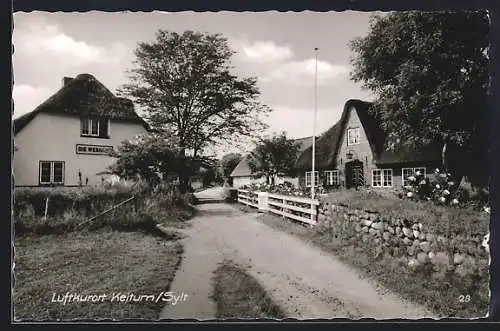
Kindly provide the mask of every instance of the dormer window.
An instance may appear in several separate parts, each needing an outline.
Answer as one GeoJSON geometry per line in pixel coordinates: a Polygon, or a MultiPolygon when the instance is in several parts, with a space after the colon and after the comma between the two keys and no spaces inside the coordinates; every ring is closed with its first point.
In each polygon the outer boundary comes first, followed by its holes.
{"type": "Polygon", "coordinates": [[[109,138],[109,120],[100,118],[81,118],[81,136],[84,137],[109,138]]]}
{"type": "Polygon", "coordinates": [[[360,128],[358,127],[356,128],[349,128],[347,132],[347,143],[348,145],[352,145],[359,144],[360,140],[360,128]]]}

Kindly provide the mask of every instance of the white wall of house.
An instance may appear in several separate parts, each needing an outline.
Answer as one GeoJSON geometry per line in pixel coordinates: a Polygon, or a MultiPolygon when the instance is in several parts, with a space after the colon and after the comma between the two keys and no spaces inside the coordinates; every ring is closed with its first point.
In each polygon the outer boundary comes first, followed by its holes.
{"type": "Polygon", "coordinates": [[[116,149],[124,140],[132,139],[137,135],[147,133],[146,129],[140,124],[134,123],[111,121],[109,126],[110,130],[110,138],[80,137],[80,118],[76,116],[57,114],[51,114],[39,113],[14,138],[19,149],[14,155],[13,166],[14,166],[15,186],[39,186],[39,173],[40,161],[64,161],[64,185],[79,185],[79,179],[78,172],[81,171],[83,184],[85,184],[85,178],[89,179],[88,185],[100,185],[102,176],[95,174],[104,170],[115,162],[114,158],[104,155],[98,155],[76,154],[76,144],[111,146],[116,149]]]}

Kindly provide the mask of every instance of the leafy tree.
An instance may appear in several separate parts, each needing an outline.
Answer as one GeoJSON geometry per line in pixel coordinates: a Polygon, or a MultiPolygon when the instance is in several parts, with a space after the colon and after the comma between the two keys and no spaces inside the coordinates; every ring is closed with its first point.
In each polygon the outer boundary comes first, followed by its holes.
{"type": "Polygon", "coordinates": [[[141,135],[132,140],[124,141],[112,155],[118,159],[110,168],[111,171],[121,177],[129,178],[133,178],[138,176],[146,180],[151,186],[155,186],[162,178],[174,172],[178,171],[179,162],[175,141],[166,139],[159,135],[141,135]]]}
{"type": "MultiPolygon", "coordinates": [[[[134,68],[130,70],[130,82],[121,88],[120,93],[129,97],[142,108],[153,129],[161,131],[166,130],[173,132],[178,140],[180,155],[190,155],[195,158],[203,154],[204,149],[210,146],[238,142],[259,132],[266,127],[259,118],[271,110],[266,106],[261,104],[258,99],[260,94],[255,78],[239,78],[232,73],[233,69],[230,60],[234,53],[228,46],[227,39],[218,34],[205,34],[189,31],[180,34],[159,29],[156,35],[156,40],[152,42],[140,42],[135,52],[136,58],[134,68]]],[[[181,187],[185,186],[190,174],[184,171],[180,174],[181,187]]]]}
{"type": "Polygon", "coordinates": [[[461,177],[465,175],[479,183],[484,183],[486,178],[480,174],[487,174],[488,133],[487,126],[487,104],[489,80],[488,70],[489,22],[487,14],[483,12],[398,12],[372,18],[368,35],[351,41],[351,47],[354,53],[352,78],[374,92],[376,97],[372,111],[381,121],[383,128],[388,134],[387,148],[396,148],[401,145],[414,146],[430,143],[439,143],[442,147],[442,160],[443,166],[461,177]]]}
{"type": "Polygon", "coordinates": [[[147,134],[136,137],[136,139],[124,141],[112,155],[118,159],[110,168],[113,173],[126,178],[133,178],[138,176],[146,180],[151,186],[155,186],[160,181],[169,177],[177,177],[183,170],[193,174],[199,173],[202,167],[212,167],[213,163],[212,159],[208,157],[199,157],[195,158],[191,156],[181,155],[175,138],[167,138],[162,134],[147,134]]]}
{"type": "Polygon", "coordinates": [[[219,170],[223,179],[228,180],[230,185],[232,185],[231,178],[230,176],[232,172],[242,159],[242,155],[238,153],[231,153],[224,155],[220,161],[219,170]]]}
{"type": "Polygon", "coordinates": [[[250,153],[249,162],[249,166],[253,177],[257,178],[266,177],[266,183],[270,184],[274,184],[276,176],[295,176],[295,165],[298,156],[299,146],[293,139],[288,139],[284,132],[279,135],[269,138],[260,139],[260,141],[255,150],[250,153]]]}

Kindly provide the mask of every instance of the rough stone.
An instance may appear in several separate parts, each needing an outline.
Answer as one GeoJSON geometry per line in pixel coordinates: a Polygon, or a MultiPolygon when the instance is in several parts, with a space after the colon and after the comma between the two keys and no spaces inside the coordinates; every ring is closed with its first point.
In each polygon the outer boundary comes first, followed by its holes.
{"type": "Polygon", "coordinates": [[[412,240],[406,237],[403,239],[403,243],[406,245],[410,245],[414,242],[412,240]]]}
{"type": "Polygon", "coordinates": [[[375,222],[371,224],[371,227],[377,230],[379,230],[383,229],[383,225],[382,222],[375,222]]]}
{"type": "Polygon", "coordinates": [[[372,225],[373,221],[369,220],[365,220],[364,222],[363,220],[364,225],[368,227],[370,227],[372,225]]]}
{"type": "Polygon", "coordinates": [[[410,256],[414,256],[415,252],[415,248],[414,246],[411,246],[407,247],[407,254],[410,256]]]}
{"type": "Polygon", "coordinates": [[[369,233],[372,235],[376,235],[378,231],[372,228],[369,228],[369,233]]]}
{"type": "Polygon", "coordinates": [[[416,247],[418,247],[420,243],[421,242],[417,239],[413,240],[413,241],[412,245],[416,247]]]}
{"type": "Polygon", "coordinates": [[[357,232],[361,232],[361,225],[360,224],[356,224],[355,227],[355,231],[357,232]]]}
{"type": "Polygon", "coordinates": [[[374,241],[375,244],[380,244],[380,239],[379,238],[375,238],[374,241]]]}
{"type": "Polygon", "coordinates": [[[426,239],[426,234],[422,232],[421,231],[419,238],[421,241],[425,241],[426,239]]]}
{"type": "Polygon", "coordinates": [[[370,232],[369,231],[369,228],[365,226],[363,228],[362,226],[362,231],[366,233],[370,232]]]}
{"type": "Polygon", "coordinates": [[[382,237],[385,241],[388,241],[390,238],[391,237],[389,232],[383,232],[382,237]]]}
{"type": "Polygon", "coordinates": [[[418,228],[418,224],[413,224],[412,226],[412,230],[416,231],[420,228],[418,228]]]}
{"type": "Polygon", "coordinates": [[[408,237],[409,236],[411,232],[408,228],[404,227],[403,226],[402,231],[404,234],[404,235],[408,237]]]}
{"type": "Polygon", "coordinates": [[[389,226],[388,225],[387,230],[389,233],[394,235],[395,233],[395,229],[393,227],[389,226]]]}
{"type": "Polygon", "coordinates": [[[429,242],[425,241],[419,244],[421,249],[422,249],[423,252],[428,253],[430,252],[431,248],[431,246],[429,242]]]}
{"type": "Polygon", "coordinates": [[[408,262],[408,267],[409,267],[413,269],[417,268],[421,265],[420,264],[415,258],[410,258],[408,262]]]}
{"type": "Polygon", "coordinates": [[[415,230],[413,231],[413,235],[415,238],[419,238],[420,234],[421,233],[417,230],[415,230]]]}
{"type": "Polygon", "coordinates": [[[417,260],[422,264],[426,263],[428,260],[428,255],[426,253],[422,252],[421,252],[417,254],[417,260]]]}
{"type": "Polygon", "coordinates": [[[455,265],[457,265],[462,264],[464,260],[464,256],[462,254],[456,253],[454,255],[453,261],[455,265]]]}

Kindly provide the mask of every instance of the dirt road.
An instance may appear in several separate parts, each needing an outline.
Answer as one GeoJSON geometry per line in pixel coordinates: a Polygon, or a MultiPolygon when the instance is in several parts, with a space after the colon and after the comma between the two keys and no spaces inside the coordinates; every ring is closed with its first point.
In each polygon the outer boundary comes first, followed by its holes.
{"type": "MultiPolygon", "coordinates": [[[[282,232],[274,230],[258,220],[254,214],[246,214],[229,205],[221,203],[211,203],[198,206],[200,211],[192,221],[192,227],[184,230],[187,237],[184,242],[185,254],[183,262],[172,285],[172,291],[188,293],[189,297],[184,303],[173,306],[166,306],[160,318],[182,318],[209,319],[215,317],[215,309],[210,297],[212,272],[223,259],[230,259],[239,264],[248,267],[248,272],[262,284],[277,304],[281,306],[289,318],[312,319],[349,318],[353,319],[368,318],[382,319],[403,318],[413,319],[431,317],[430,313],[424,308],[404,301],[396,295],[360,277],[355,270],[345,265],[333,256],[324,252],[297,238],[282,232]]],[[[197,194],[200,198],[213,200],[220,196],[222,188],[215,188],[197,194]]]]}

